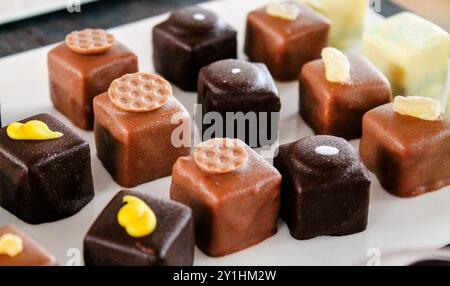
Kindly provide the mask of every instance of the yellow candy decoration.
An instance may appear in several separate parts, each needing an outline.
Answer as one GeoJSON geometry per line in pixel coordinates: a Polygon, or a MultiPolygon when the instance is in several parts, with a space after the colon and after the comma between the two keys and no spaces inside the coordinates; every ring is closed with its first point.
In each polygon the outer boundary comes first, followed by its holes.
{"type": "Polygon", "coordinates": [[[23,252],[23,243],[22,238],[16,235],[8,233],[7,233],[0,237],[0,255],[7,255],[11,257],[15,257],[21,253],[23,252]]]}
{"type": "Polygon", "coordinates": [[[119,210],[117,218],[120,225],[125,228],[128,234],[133,237],[137,237],[137,238],[146,236],[150,234],[155,230],[157,223],[156,215],[146,203],[137,197],[127,195],[129,196],[124,196],[123,201],[126,204],[119,210]]]}
{"type": "Polygon", "coordinates": [[[51,131],[47,125],[44,122],[36,120],[31,120],[24,124],[17,122],[11,123],[7,128],[7,134],[11,139],[18,140],[47,140],[56,139],[62,137],[63,133],[51,131]]]}

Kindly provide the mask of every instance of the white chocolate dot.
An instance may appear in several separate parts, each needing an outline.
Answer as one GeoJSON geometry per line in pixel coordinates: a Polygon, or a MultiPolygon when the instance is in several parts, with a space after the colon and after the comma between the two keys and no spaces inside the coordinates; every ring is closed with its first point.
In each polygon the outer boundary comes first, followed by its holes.
{"type": "Polygon", "coordinates": [[[206,17],[204,14],[200,13],[196,13],[193,15],[193,19],[197,21],[203,21],[207,18],[206,17]]]}
{"type": "Polygon", "coordinates": [[[231,72],[234,74],[238,74],[242,72],[242,70],[238,68],[234,68],[234,70],[233,68],[231,72]]]}
{"type": "Polygon", "coordinates": [[[339,153],[339,149],[336,148],[331,146],[319,146],[315,148],[315,152],[318,154],[326,156],[331,156],[336,155],[339,153]]]}

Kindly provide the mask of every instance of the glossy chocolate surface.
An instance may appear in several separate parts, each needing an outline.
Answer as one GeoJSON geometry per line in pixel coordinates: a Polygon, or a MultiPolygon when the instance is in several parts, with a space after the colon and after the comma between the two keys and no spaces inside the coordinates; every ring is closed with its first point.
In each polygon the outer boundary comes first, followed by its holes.
{"type": "MultiPolygon", "coordinates": [[[[209,112],[216,112],[220,114],[224,121],[223,128],[224,132],[224,136],[217,136],[222,137],[238,138],[245,142],[252,147],[256,147],[273,143],[278,139],[278,113],[281,108],[281,104],[278,94],[278,90],[267,68],[264,64],[255,63],[239,60],[229,59],[227,60],[219,61],[203,68],[200,73],[198,87],[198,103],[202,104],[202,110],[203,116],[209,112]],[[238,124],[242,124],[242,121],[234,121],[234,133],[228,134],[226,127],[227,126],[226,115],[230,112],[234,114],[241,112],[244,114],[253,113],[256,115],[258,128],[253,128],[246,127],[244,138],[237,136],[238,124]],[[260,122],[260,113],[267,113],[266,122],[260,122]],[[271,125],[275,124],[273,129],[277,132],[271,132],[271,125]],[[272,121],[271,117],[272,112],[276,119],[272,121]],[[258,140],[261,136],[267,140],[258,140]],[[260,144],[264,141],[268,143],[260,144]]],[[[202,124],[203,133],[212,124],[202,124]]],[[[206,140],[211,138],[202,138],[206,140]]]]}
{"type": "Polygon", "coordinates": [[[190,136],[190,116],[182,104],[173,96],[161,108],[147,112],[129,112],[121,110],[113,105],[107,93],[105,93],[96,97],[94,101],[95,121],[95,128],[94,132],[98,157],[115,181],[123,187],[133,187],[145,182],[170,175],[174,164],[178,157],[190,155],[190,146],[175,147],[172,143],[172,132],[185,121],[188,131],[183,135],[190,136]],[[176,115],[181,120],[176,124],[171,124],[172,116],[176,115]]]}
{"type": "Polygon", "coordinates": [[[366,229],[368,217],[370,178],[369,172],[360,161],[355,150],[348,142],[341,138],[330,136],[314,136],[304,138],[296,142],[280,146],[279,153],[274,160],[274,166],[279,170],[283,177],[282,190],[282,203],[281,212],[283,219],[287,222],[291,235],[297,239],[310,239],[322,235],[341,236],[360,232],[366,229]]]}
{"type": "Polygon", "coordinates": [[[247,162],[241,168],[225,174],[211,174],[200,169],[191,156],[179,158],[174,166],[170,193],[171,199],[182,203],[192,208],[194,216],[197,246],[209,256],[222,256],[236,252],[258,243],[273,235],[277,232],[277,227],[280,204],[280,195],[281,177],[277,170],[254,151],[247,147],[249,156],[247,162]]]}
{"type": "Polygon", "coordinates": [[[191,91],[196,91],[199,71],[203,67],[216,61],[231,58],[237,58],[237,32],[222,19],[213,12],[196,6],[193,6],[174,11],[167,20],[156,26],[153,30],[153,60],[156,71],[168,80],[184,90],[191,91]]]}
{"type": "Polygon", "coordinates": [[[300,113],[306,122],[313,130],[317,135],[332,135],[349,139],[360,138],[362,130],[362,119],[364,114],[368,111],[376,107],[392,101],[392,95],[390,85],[385,77],[375,66],[362,56],[352,53],[347,54],[350,64],[350,77],[349,82],[345,84],[330,82],[326,79],[323,59],[310,62],[303,67],[300,77],[300,113]]]}
{"type": "Polygon", "coordinates": [[[47,124],[51,130],[61,132],[65,135],[59,139],[40,141],[14,140],[7,136],[6,127],[0,130],[0,205],[10,212],[26,222],[34,224],[56,221],[73,215],[83,208],[94,196],[94,189],[92,177],[89,144],[55,118],[47,114],[40,114],[21,121],[23,123],[32,120],[40,120],[47,124]]]}
{"type": "Polygon", "coordinates": [[[363,117],[363,134],[360,144],[360,155],[367,168],[375,173],[385,189],[395,195],[403,197],[410,197],[419,195],[439,189],[450,184],[450,121],[443,118],[436,121],[428,121],[413,117],[399,114],[393,111],[392,104],[386,104],[370,111],[363,117]]]}
{"type": "Polygon", "coordinates": [[[285,81],[291,81],[297,79],[303,65],[308,62],[320,58],[321,50],[328,44],[328,37],[330,26],[330,21],[306,5],[296,2],[291,3],[299,8],[300,13],[296,20],[288,20],[272,16],[266,13],[266,7],[253,11],[248,15],[246,33],[245,52],[251,61],[265,63],[276,80],[285,81]]]}
{"type": "Polygon", "coordinates": [[[8,226],[0,227],[0,237],[5,234],[13,234],[18,236],[22,239],[23,247],[23,251],[15,257],[11,257],[6,255],[0,255],[0,266],[56,266],[57,264],[55,258],[33,240],[15,227],[11,225],[6,225],[8,226]]]}
{"type": "Polygon", "coordinates": [[[125,74],[137,72],[138,68],[137,56],[130,50],[121,43],[117,42],[111,49],[104,53],[92,55],[86,55],[78,54],[70,50],[65,43],[60,44],[49,52],[48,57],[49,78],[51,99],[55,107],[78,127],[82,129],[89,130],[93,129],[94,116],[93,109],[93,98],[98,95],[108,90],[111,82],[125,74]]]}
{"type": "Polygon", "coordinates": [[[84,240],[84,258],[86,266],[189,266],[193,265],[195,244],[192,211],[187,207],[171,201],[159,199],[144,193],[129,191],[121,191],[111,200],[89,230],[84,240]],[[117,214],[124,204],[122,200],[125,195],[136,196],[145,202],[155,213],[157,220],[156,229],[148,236],[137,238],[130,236],[122,226],[118,223],[117,214]]]}

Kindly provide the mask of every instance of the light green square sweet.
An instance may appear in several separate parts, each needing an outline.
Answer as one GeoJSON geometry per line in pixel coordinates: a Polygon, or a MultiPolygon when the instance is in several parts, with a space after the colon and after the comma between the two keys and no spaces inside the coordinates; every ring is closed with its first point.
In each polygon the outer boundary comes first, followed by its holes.
{"type": "Polygon", "coordinates": [[[351,47],[361,39],[366,15],[368,8],[368,4],[367,0],[296,0],[305,3],[331,20],[332,24],[330,32],[330,45],[339,49],[346,49],[351,47]]]}
{"type": "Polygon", "coordinates": [[[437,97],[443,90],[446,84],[448,68],[448,61],[450,50],[450,41],[449,34],[444,30],[438,26],[419,16],[408,12],[404,12],[393,16],[378,24],[366,30],[363,36],[363,52],[387,77],[391,84],[394,95],[419,96],[437,97]]]}

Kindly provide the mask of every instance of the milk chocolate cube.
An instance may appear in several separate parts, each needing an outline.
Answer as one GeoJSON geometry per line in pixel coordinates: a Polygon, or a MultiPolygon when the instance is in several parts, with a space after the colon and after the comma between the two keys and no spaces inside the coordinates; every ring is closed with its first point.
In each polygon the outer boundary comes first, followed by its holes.
{"type": "Polygon", "coordinates": [[[51,99],[55,108],[67,117],[73,124],[82,129],[89,130],[93,129],[94,116],[93,107],[93,98],[98,95],[106,91],[113,80],[125,74],[129,73],[138,72],[138,67],[137,56],[123,44],[116,42],[114,46],[109,50],[103,53],[86,55],[77,53],[68,48],[67,43],[62,43],[50,51],[48,55],[48,63],[51,99]]]}
{"type": "Polygon", "coordinates": [[[266,12],[267,6],[252,12],[248,15],[246,33],[245,52],[251,61],[265,63],[276,80],[285,81],[296,80],[303,65],[308,62],[319,58],[322,49],[327,45],[330,26],[330,21],[305,4],[287,1],[300,12],[294,21],[270,15],[266,12]]]}
{"type": "Polygon", "coordinates": [[[448,61],[450,50],[450,38],[448,33],[438,26],[421,17],[411,13],[405,12],[391,17],[384,21],[366,30],[363,37],[363,50],[365,55],[374,62],[387,77],[391,83],[394,95],[417,96],[437,97],[444,88],[447,79],[448,65],[448,61]]]}
{"type": "Polygon", "coordinates": [[[276,234],[280,204],[280,196],[281,176],[272,166],[253,150],[246,145],[245,149],[248,153],[248,158],[245,164],[240,168],[224,174],[207,172],[198,165],[192,156],[179,158],[174,166],[170,193],[171,199],[182,203],[192,208],[194,216],[197,247],[210,256],[222,256],[236,252],[258,243],[276,234]]]}
{"type": "Polygon", "coordinates": [[[341,236],[360,232],[366,229],[368,217],[370,178],[369,172],[363,165],[359,159],[355,149],[344,139],[331,136],[313,136],[304,138],[296,142],[280,146],[279,153],[274,162],[274,166],[279,170],[283,177],[282,190],[282,202],[281,213],[289,228],[292,236],[297,239],[310,239],[322,235],[341,236]]]}
{"type": "Polygon", "coordinates": [[[170,81],[182,89],[189,91],[196,91],[197,87],[198,74],[201,68],[209,64],[219,60],[231,58],[237,58],[237,32],[222,19],[213,12],[196,6],[185,8],[173,12],[167,20],[156,26],[153,30],[153,60],[156,71],[170,81]]]}
{"type": "Polygon", "coordinates": [[[386,104],[370,111],[363,117],[363,133],[360,144],[360,155],[367,168],[376,174],[382,185],[386,190],[397,196],[404,197],[412,197],[436,190],[450,184],[450,120],[442,118],[433,122],[406,115],[402,115],[394,111],[392,104],[386,104]]]}
{"type": "MultiPolygon", "coordinates": [[[[198,103],[202,104],[202,111],[203,115],[202,128],[205,137],[210,137],[204,132],[211,127],[218,127],[203,121],[208,113],[215,112],[221,116],[223,124],[219,126],[223,134],[210,134],[217,137],[239,138],[252,147],[257,147],[274,143],[278,138],[278,121],[281,105],[277,88],[267,67],[263,64],[245,62],[247,61],[229,59],[217,62],[203,68],[200,73],[198,87],[198,103]],[[227,129],[227,125],[234,127],[227,129]]],[[[202,138],[206,140],[211,138],[202,138]]]]}
{"type": "Polygon", "coordinates": [[[130,191],[121,191],[111,200],[91,227],[84,239],[84,258],[86,266],[193,266],[195,244],[192,211],[187,207],[171,201],[159,199],[146,194],[130,191]],[[134,196],[144,201],[152,210],[155,214],[157,221],[156,229],[146,237],[131,237],[127,232],[118,222],[117,216],[119,211],[124,204],[123,200],[124,196],[134,196]]]}
{"type": "Polygon", "coordinates": [[[347,49],[354,45],[357,41],[361,39],[362,33],[364,27],[365,17],[369,6],[367,0],[342,0],[338,1],[334,0],[298,0],[306,3],[315,10],[331,20],[332,23],[330,33],[330,45],[340,49],[347,49]]]}
{"type": "Polygon", "coordinates": [[[0,206],[4,208],[24,221],[33,224],[56,221],[73,215],[82,209],[94,196],[94,189],[91,170],[90,151],[89,144],[55,118],[47,114],[40,114],[21,121],[23,123],[33,120],[39,120],[48,125],[51,130],[63,133],[62,137],[57,139],[40,141],[28,140],[13,140],[7,134],[6,127],[0,130],[0,206]]]}
{"type": "Polygon", "coordinates": [[[187,131],[180,135],[189,137],[190,142],[190,116],[182,104],[173,96],[159,109],[147,112],[129,112],[116,107],[111,101],[107,92],[98,96],[94,100],[95,124],[94,133],[98,157],[113,178],[119,185],[130,188],[158,178],[170,175],[174,164],[178,157],[188,155],[190,151],[190,146],[175,146],[172,141],[172,132],[183,124],[187,131]]]}
{"type": "Polygon", "coordinates": [[[347,83],[337,83],[328,81],[325,74],[324,60],[319,60],[313,61],[305,65],[302,69],[300,77],[300,113],[308,125],[313,129],[316,134],[325,135],[330,135],[352,139],[361,137],[362,128],[362,117],[368,111],[376,107],[392,101],[391,89],[389,83],[383,74],[371,63],[363,57],[353,53],[347,55],[350,65],[350,77],[347,83]]]}
{"type": "Polygon", "coordinates": [[[5,235],[11,235],[18,236],[22,243],[23,250],[15,256],[12,257],[8,255],[4,254],[0,254],[0,266],[56,266],[57,264],[55,258],[28,236],[15,227],[11,225],[0,227],[0,238],[5,235]]]}

